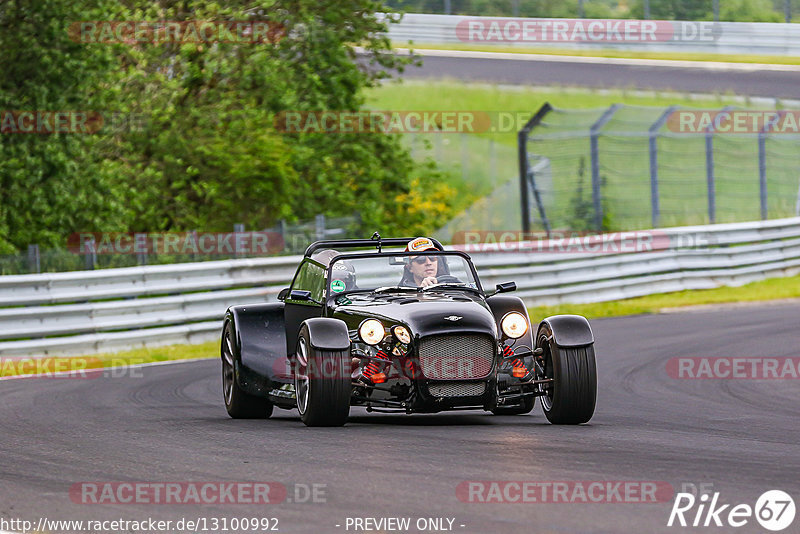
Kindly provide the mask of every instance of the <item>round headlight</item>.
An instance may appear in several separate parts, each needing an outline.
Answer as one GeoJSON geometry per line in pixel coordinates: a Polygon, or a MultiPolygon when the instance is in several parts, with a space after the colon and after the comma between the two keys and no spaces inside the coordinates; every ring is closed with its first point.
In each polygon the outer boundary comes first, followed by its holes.
{"type": "Polygon", "coordinates": [[[528,329],[528,323],[525,317],[520,312],[510,312],[504,316],[501,322],[501,327],[504,334],[512,339],[516,339],[524,335],[528,329]]]}
{"type": "Polygon", "coordinates": [[[375,319],[367,319],[360,324],[359,331],[359,336],[367,345],[375,345],[379,343],[384,339],[385,331],[381,322],[375,319]]]}
{"type": "Polygon", "coordinates": [[[411,341],[411,337],[409,332],[404,326],[398,325],[393,328],[393,333],[396,339],[402,343],[408,345],[411,341]]]}

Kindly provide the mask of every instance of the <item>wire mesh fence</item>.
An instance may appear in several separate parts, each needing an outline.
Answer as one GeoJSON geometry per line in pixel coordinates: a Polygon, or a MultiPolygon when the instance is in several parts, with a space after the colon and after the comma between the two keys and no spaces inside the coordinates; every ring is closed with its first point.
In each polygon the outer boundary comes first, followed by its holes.
{"type": "Polygon", "coordinates": [[[531,206],[532,227],[598,231],[629,230],[656,227],[747,221],[798,215],[798,201],[800,193],[800,132],[796,112],[737,109],[707,110],[613,106],[605,109],[581,110],[553,109],[532,129],[525,142],[529,183],[541,192],[541,206],[531,206]]]}
{"type": "Polygon", "coordinates": [[[302,253],[311,242],[324,239],[338,239],[362,237],[360,216],[354,216],[333,218],[320,215],[311,220],[291,223],[282,220],[273,227],[255,231],[248,231],[240,224],[234,225],[233,232],[196,232],[108,233],[101,232],[76,235],[63,248],[41,248],[35,244],[29,245],[25,253],[0,256],[0,275],[39,273],[129,267],[135,266],[208,261],[302,253]]]}

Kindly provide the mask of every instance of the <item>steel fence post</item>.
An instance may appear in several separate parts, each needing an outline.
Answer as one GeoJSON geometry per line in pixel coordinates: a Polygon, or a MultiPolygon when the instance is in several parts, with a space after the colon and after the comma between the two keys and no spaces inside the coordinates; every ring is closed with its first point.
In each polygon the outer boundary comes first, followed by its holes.
{"type": "Polygon", "coordinates": [[[28,260],[29,272],[39,274],[41,271],[39,244],[29,244],[27,250],[28,256],[28,260]]]}
{"type": "Polygon", "coordinates": [[[592,193],[594,209],[594,224],[596,232],[602,231],[603,212],[599,157],[599,138],[601,130],[611,119],[618,109],[622,107],[620,104],[614,104],[606,110],[600,118],[591,126],[590,133],[591,167],[592,189],[592,193]]]}
{"type": "Polygon", "coordinates": [[[679,106],[671,106],[649,127],[649,145],[650,167],[651,191],[651,221],[654,228],[660,226],[660,203],[658,177],[658,143],[659,131],[673,113],[677,110],[679,106]]]}
{"type": "Polygon", "coordinates": [[[96,263],[96,242],[94,236],[88,240],[84,241],[85,265],[85,270],[94,270],[96,263]]]}
{"type": "Polygon", "coordinates": [[[518,156],[520,187],[522,222],[522,229],[524,233],[530,234],[530,195],[528,187],[529,171],[529,166],[527,150],[528,135],[536,126],[540,124],[546,115],[553,109],[549,102],[544,104],[524,126],[518,133],[518,156]]]}
{"type": "Polygon", "coordinates": [[[725,106],[716,117],[714,122],[706,128],[705,140],[706,150],[706,166],[708,199],[708,208],[709,222],[714,225],[716,221],[716,196],[715,169],[713,149],[713,137],[715,130],[715,124],[719,124],[721,120],[728,112],[732,110],[732,106],[725,106]]]}
{"type": "Polygon", "coordinates": [[[767,164],[766,143],[768,136],[768,131],[776,125],[781,118],[785,115],[785,111],[779,111],[773,119],[767,120],[759,132],[758,139],[759,163],[759,182],[760,200],[761,216],[762,220],[768,219],[768,205],[767,174],[767,164]]]}
{"type": "Polygon", "coordinates": [[[709,129],[706,133],[705,139],[706,153],[707,197],[709,223],[715,224],[716,214],[715,181],[714,170],[713,141],[713,129],[709,129]]]}
{"type": "Polygon", "coordinates": [[[234,257],[238,259],[241,255],[239,235],[245,231],[245,225],[242,223],[234,223],[234,257]]]}
{"type": "Polygon", "coordinates": [[[137,265],[148,265],[148,245],[147,234],[141,233],[134,233],[134,250],[136,251],[137,261],[137,265]]]}

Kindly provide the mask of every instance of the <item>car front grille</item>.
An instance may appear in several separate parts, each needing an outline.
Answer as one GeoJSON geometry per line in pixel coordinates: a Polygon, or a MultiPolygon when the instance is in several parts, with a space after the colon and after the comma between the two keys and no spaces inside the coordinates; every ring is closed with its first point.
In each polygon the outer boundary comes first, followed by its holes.
{"type": "Polygon", "coordinates": [[[446,382],[432,382],[428,384],[428,389],[431,395],[435,397],[460,397],[479,396],[483,394],[485,390],[485,382],[471,382],[450,381],[446,382]]]}
{"type": "Polygon", "coordinates": [[[494,340],[491,336],[471,334],[452,334],[425,337],[420,340],[419,357],[423,375],[428,379],[443,380],[478,379],[488,376],[492,368],[495,352],[494,340]]]}

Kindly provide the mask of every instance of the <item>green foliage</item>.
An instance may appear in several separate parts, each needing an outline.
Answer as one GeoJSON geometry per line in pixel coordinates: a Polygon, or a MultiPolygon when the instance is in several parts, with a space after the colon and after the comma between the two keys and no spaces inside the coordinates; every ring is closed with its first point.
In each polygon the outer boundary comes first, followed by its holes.
{"type": "MultiPolygon", "coordinates": [[[[569,229],[578,232],[593,232],[598,231],[595,225],[595,211],[592,190],[591,178],[587,178],[586,157],[580,157],[577,172],[577,183],[569,204],[569,229]]],[[[601,227],[599,231],[606,232],[614,229],[610,203],[607,198],[601,198],[602,212],[601,227]]],[[[600,175],[600,183],[601,191],[605,189],[608,178],[604,175],[600,175]]]]}
{"type": "Polygon", "coordinates": [[[216,1],[128,0],[122,4],[109,0],[12,0],[0,7],[0,69],[0,110],[89,110],[120,114],[128,121],[120,128],[104,127],[98,134],[5,134],[0,139],[0,255],[36,242],[45,247],[63,245],[69,233],[99,231],[228,231],[236,221],[250,228],[270,227],[279,219],[297,220],[323,213],[332,216],[360,213],[365,229],[407,232],[421,225],[405,217],[403,198],[436,172],[414,163],[396,137],[382,134],[302,134],[277,131],[274,119],[283,111],[359,110],[364,102],[363,90],[414,60],[391,55],[386,29],[396,19],[376,16],[385,6],[373,0],[306,0],[216,1]],[[266,19],[285,28],[281,38],[272,43],[182,42],[83,43],[67,30],[76,21],[241,21],[266,19]],[[364,55],[357,59],[355,46],[364,48],[364,55]]]}
{"type": "Polygon", "coordinates": [[[769,0],[728,0],[720,3],[720,20],[738,22],[785,22],[785,15],[773,9],[773,3],[769,0]]]}
{"type": "MultiPolygon", "coordinates": [[[[97,138],[83,134],[7,134],[0,134],[0,253],[34,242],[49,245],[61,243],[61,237],[75,230],[120,229],[123,220],[121,200],[94,154],[97,138]]],[[[99,88],[114,81],[114,47],[86,47],[69,39],[64,21],[88,19],[113,13],[113,2],[98,0],[79,5],[62,0],[8,0],[0,10],[0,110],[32,111],[89,110],[101,108],[106,104],[108,95],[99,88]]]]}

